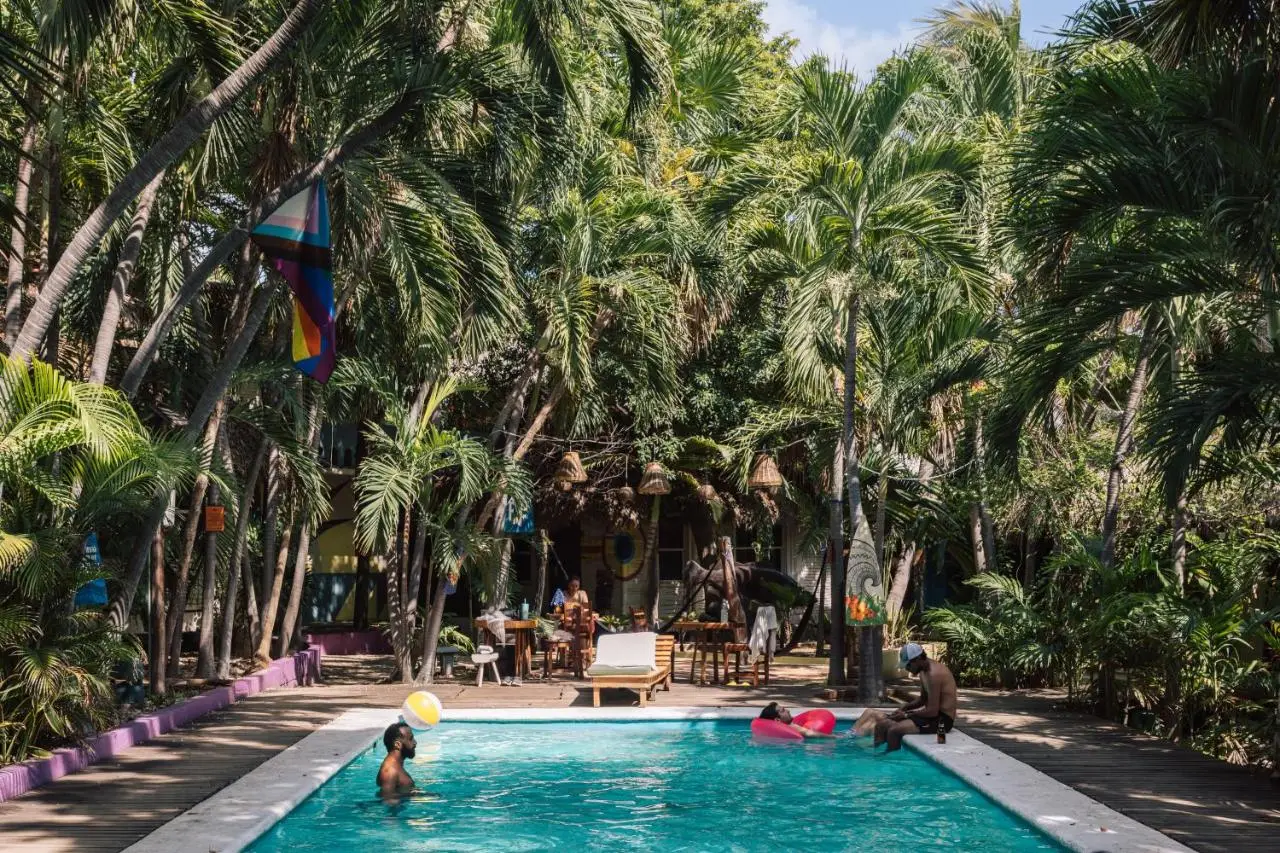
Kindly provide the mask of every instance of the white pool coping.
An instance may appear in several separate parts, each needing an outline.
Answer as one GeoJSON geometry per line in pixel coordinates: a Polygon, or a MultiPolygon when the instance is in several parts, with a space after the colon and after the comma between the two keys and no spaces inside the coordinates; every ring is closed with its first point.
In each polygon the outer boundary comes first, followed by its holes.
{"type": "MultiPolygon", "coordinates": [[[[348,711],[130,847],[124,853],[169,853],[190,848],[195,838],[202,853],[239,853],[280,820],[337,772],[376,742],[388,724],[400,718],[397,709],[359,709],[348,711]]],[[[1076,853],[1195,853],[1189,848],[1109,808],[1021,762],[956,730],[949,734],[947,744],[937,744],[933,737],[909,736],[903,740],[907,746],[944,767],[1005,808],[1076,853]]],[[[445,719],[458,722],[649,721],[687,721],[754,718],[758,712],[750,708],[651,707],[635,708],[449,709],[445,719]]],[[[851,721],[861,714],[861,709],[832,709],[838,720],[851,721]]]]}

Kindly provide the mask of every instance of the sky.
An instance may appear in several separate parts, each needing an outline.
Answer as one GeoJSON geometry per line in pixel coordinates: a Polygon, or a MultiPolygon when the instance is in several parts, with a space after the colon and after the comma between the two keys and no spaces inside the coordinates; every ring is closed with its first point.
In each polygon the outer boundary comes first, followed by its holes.
{"type": "MultiPolygon", "coordinates": [[[[921,27],[918,21],[940,6],[949,5],[949,0],[767,0],[763,16],[773,35],[789,34],[799,40],[798,59],[813,53],[824,53],[837,65],[843,64],[865,77],[897,49],[911,42],[921,27]]],[[[1023,38],[1033,45],[1041,45],[1050,40],[1053,32],[1061,28],[1067,17],[1080,6],[1083,0],[1022,0],[1023,38]]]]}

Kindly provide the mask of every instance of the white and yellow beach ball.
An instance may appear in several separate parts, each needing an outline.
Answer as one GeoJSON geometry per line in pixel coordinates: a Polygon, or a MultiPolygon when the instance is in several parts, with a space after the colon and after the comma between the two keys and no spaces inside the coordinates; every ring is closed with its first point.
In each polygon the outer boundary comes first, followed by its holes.
{"type": "Polygon", "coordinates": [[[418,691],[409,695],[402,706],[402,717],[406,724],[416,730],[431,729],[441,721],[443,713],[443,706],[439,699],[432,693],[425,691],[418,691]]]}

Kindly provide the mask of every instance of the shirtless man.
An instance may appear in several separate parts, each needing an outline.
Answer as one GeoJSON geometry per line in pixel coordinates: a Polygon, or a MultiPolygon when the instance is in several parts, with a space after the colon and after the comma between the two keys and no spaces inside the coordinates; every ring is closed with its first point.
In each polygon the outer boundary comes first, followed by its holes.
{"type": "Polygon", "coordinates": [[[759,719],[773,720],[789,727],[799,733],[806,738],[833,738],[834,735],[809,729],[792,722],[792,716],[787,708],[781,706],[776,702],[771,702],[760,712],[759,719]]]}
{"type": "Polygon", "coordinates": [[[874,730],[874,747],[887,742],[889,752],[899,749],[904,735],[917,733],[926,734],[951,731],[955,721],[957,705],[957,688],[953,674],[943,663],[928,659],[924,649],[917,643],[908,643],[899,654],[906,669],[920,679],[922,690],[920,698],[891,714],[869,709],[855,724],[854,734],[859,735],[874,730]]]}
{"type": "Polygon", "coordinates": [[[414,780],[408,775],[404,768],[404,761],[413,759],[416,751],[416,742],[411,728],[406,723],[394,723],[384,731],[383,741],[388,753],[380,767],[377,778],[377,783],[380,794],[385,798],[393,798],[399,795],[413,790],[415,786],[414,780]]]}

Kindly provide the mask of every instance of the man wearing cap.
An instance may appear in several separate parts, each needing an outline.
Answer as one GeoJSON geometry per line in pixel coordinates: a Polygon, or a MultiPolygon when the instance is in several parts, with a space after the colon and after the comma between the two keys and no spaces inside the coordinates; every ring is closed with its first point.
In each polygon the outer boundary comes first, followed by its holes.
{"type": "Polygon", "coordinates": [[[889,752],[899,749],[903,735],[918,733],[925,734],[950,731],[954,724],[957,706],[957,689],[954,676],[944,664],[929,659],[922,646],[916,643],[907,643],[900,652],[900,660],[905,668],[920,679],[922,690],[921,697],[889,715],[873,709],[866,710],[853,729],[856,736],[874,730],[874,747],[887,742],[889,752]]]}

